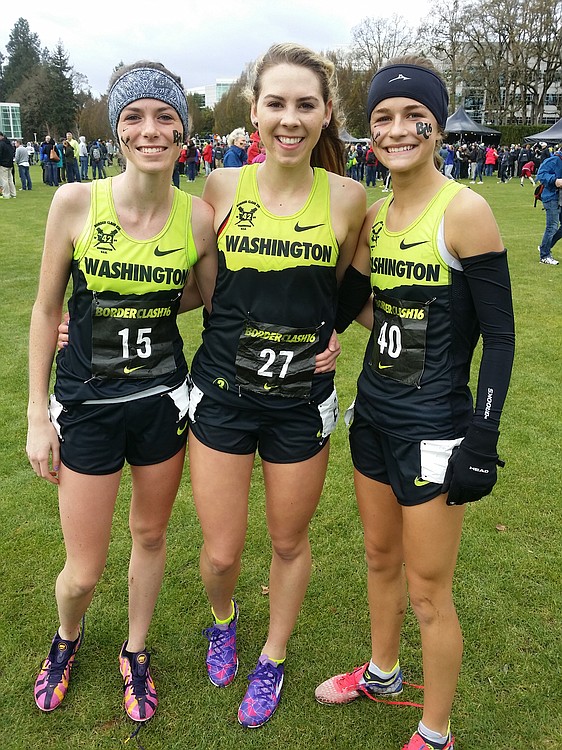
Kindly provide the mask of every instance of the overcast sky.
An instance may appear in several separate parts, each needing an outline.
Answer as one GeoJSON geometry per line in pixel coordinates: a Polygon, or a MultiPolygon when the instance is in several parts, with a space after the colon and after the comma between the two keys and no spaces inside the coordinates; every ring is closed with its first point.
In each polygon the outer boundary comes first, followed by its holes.
{"type": "Polygon", "coordinates": [[[0,51],[5,55],[10,32],[20,16],[28,21],[32,32],[38,35],[42,46],[52,50],[61,39],[73,68],[86,76],[94,96],[105,92],[110,75],[118,62],[130,63],[142,58],[159,60],[180,76],[187,89],[212,83],[218,78],[237,78],[245,67],[275,42],[295,41],[318,51],[350,45],[352,28],[367,17],[401,15],[413,28],[429,10],[429,0],[402,0],[401,4],[337,0],[250,0],[246,3],[221,0],[193,3],[133,0],[96,0],[92,2],[77,0],[58,4],[29,0],[22,4],[22,10],[14,10],[16,3],[5,3],[0,16],[0,51]]]}

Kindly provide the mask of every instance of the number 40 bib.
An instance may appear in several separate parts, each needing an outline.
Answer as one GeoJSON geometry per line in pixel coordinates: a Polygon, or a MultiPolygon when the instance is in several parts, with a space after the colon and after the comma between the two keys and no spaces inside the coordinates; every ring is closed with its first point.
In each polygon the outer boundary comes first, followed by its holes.
{"type": "Polygon", "coordinates": [[[377,293],[374,302],[373,350],[370,364],[373,370],[382,376],[387,377],[407,385],[419,386],[424,369],[426,348],[426,336],[430,301],[422,302],[389,298],[377,293]]]}

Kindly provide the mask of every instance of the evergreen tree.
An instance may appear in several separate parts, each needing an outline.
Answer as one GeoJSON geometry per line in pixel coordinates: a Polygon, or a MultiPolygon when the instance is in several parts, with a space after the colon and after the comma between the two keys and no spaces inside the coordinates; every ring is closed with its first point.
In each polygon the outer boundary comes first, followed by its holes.
{"type": "Polygon", "coordinates": [[[0,51],[0,101],[6,101],[5,93],[4,78],[4,66],[5,56],[0,51]]]}
{"type": "Polygon", "coordinates": [[[69,64],[68,56],[60,39],[50,58],[48,66],[49,90],[50,94],[49,101],[49,119],[55,135],[62,138],[68,130],[74,131],[75,127],[78,104],[73,88],[72,77],[72,68],[69,64]]]}
{"type": "Polygon", "coordinates": [[[38,35],[31,32],[28,21],[20,17],[12,29],[6,48],[9,60],[3,71],[3,94],[10,101],[14,100],[13,94],[27,76],[31,75],[40,63],[40,41],[38,35]]]}

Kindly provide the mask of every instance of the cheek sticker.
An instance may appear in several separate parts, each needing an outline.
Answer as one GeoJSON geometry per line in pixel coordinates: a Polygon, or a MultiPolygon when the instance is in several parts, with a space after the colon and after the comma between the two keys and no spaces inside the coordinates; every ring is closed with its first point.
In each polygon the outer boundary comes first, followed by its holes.
{"type": "Polygon", "coordinates": [[[376,133],[372,135],[372,139],[373,145],[376,145],[377,141],[380,136],[380,131],[377,131],[376,133]]]}
{"type": "Polygon", "coordinates": [[[183,143],[183,134],[176,130],[174,130],[173,133],[173,140],[174,144],[178,145],[182,145],[183,143]]]}
{"type": "Polygon", "coordinates": [[[431,123],[417,122],[416,125],[416,131],[418,135],[422,135],[425,139],[429,139],[432,132],[432,127],[431,123]]]}

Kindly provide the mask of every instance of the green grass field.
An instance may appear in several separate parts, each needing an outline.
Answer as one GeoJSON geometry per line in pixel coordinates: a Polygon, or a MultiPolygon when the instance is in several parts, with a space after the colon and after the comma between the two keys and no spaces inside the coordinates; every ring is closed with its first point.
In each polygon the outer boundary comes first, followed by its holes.
{"type": "MultiPolygon", "coordinates": [[[[509,251],[517,325],[517,352],[511,388],[503,416],[500,454],[507,460],[493,495],[468,508],[455,581],[456,600],[465,638],[464,661],[452,717],[457,750],[560,750],[562,746],[561,612],[562,568],[561,436],[562,432],[562,267],[539,265],[537,247],[544,228],[544,212],[534,207],[530,182],[522,190],[517,179],[499,186],[494,176],[475,188],[490,201],[509,251]]],[[[249,531],[237,596],[241,611],[239,630],[240,672],[233,685],[220,691],[208,683],[203,662],[206,643],[200,632],[211,620],[197,568],[201,536],[193,507],[187,467],[171,520],[166,576],[148,640],[160,702],[156,716],[137,737],[146,750],[181,748],[316,749],[328,747],[398,750],[416,727],[420,711],[359,701],[342,708],[317,705],[312,694],[317,683],[335,672],[347,670],[370,658],[362,533],[355,504],[345,426],[341,422],[333,437],[330,464],[322,500],[311,527],[314,567],[310,587],[289,648],[284,694],[275,719],[255,733],[240,728],[235,715],[266,634],[269,604],[261,589],[268,583],[269,547],[265,524],[261,473],[257,466],[252,490],[249,531]]],[[[126,635],[129,479],[126,471],[117,506],[108,564],[87,617],[85,642],[77,659],[68,695],[62,707],[51,715],[38,712],[31,692],[38,667],[47,652],[57,621],[53,588],[64,559],[55,488],[34,476],[25,456],[28,322],[38,280],[44,225],[53,190],[42,184],[38,166],[32,168],[33,191],[0,203],[1,322],[1,422],[3,450],[0,459],[2,517],[0,599],[0,746],[4,750],[122,747],[132,728],[121,707],[122,685],[116,656],[126,635]]],[[[367,332],[355,325],[342,338],[343,353],[338,364],[337,384],[342,408],[352,400],[367,332]]],[[[422,682],[419,633],[411,610],[405,621],[401,658],[407,681],[422,682]]],[[[198,344],[200,312],[183,315],[182,325],[189,360],[198,344]]],[[[201,176],[191,185],[182,178],[182,187],[200,195],[205,180],[201,176]]],[[[370,189],[369,203],[382,195],[380,188],[370,189]]],[[[420,539],[420,545],[439,543],[432,539],[420,539]]],[[[562,242],[554,254],[562,259],[562,242]]],[[[417,700],[414,690],[404,698],[417,700]]]]}

